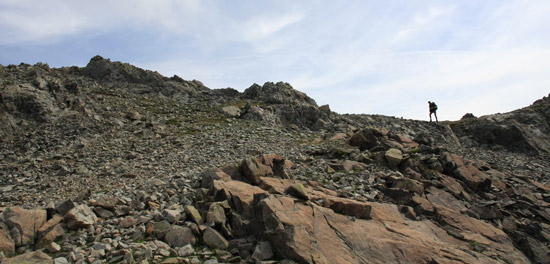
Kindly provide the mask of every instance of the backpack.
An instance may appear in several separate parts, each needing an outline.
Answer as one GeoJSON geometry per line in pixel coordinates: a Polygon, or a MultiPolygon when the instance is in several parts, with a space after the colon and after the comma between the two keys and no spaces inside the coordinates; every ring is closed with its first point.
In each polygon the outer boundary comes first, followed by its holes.
{"type": "Polygon", "coordinates": [[[430,110],[433,111],[437,110],[438,108],[436,104],[434,103],[436,102],[431,102],[430,105],[430,110]]]}

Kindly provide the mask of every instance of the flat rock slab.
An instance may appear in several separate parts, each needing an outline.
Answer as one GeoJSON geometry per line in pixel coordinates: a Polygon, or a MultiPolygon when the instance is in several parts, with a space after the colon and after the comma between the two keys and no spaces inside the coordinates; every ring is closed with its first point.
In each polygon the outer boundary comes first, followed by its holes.
{"type": "Polygon", "coordinates": [[[516,263],[530,263],[524,256],[512,247],[499,248],[495,251],[487,250],[490,254],[486,255],[470,249],[468,243],[448,235],[446,231],[429,221],[411,221],[402,216],[395,205],[372,203],[371,220],[358,219],[354,221],[348,217],[337,213],[330,209],[288,197],[276,195],[271,195],[258,203],[265,230],[265,235],[282,257],[305,263],[448,263],[452,262],[473,263],[502,263],[501,257],[516,263]],[[498,256],[493,259],[487,255],[498,256]],[[510,251],[499,251],[505,249],[510,251]]]}

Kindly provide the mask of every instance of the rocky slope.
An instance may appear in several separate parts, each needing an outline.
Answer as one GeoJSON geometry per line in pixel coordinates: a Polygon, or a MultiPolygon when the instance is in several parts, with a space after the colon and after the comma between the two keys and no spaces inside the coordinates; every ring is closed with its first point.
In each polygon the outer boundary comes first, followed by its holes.
{"type": "Polygon", "coordinates": [[[197,80],[187,81],[177,76],[168,78],[156,73],[96,56],[84,68],[72,67],[53,69],[44,64],[0,66],[0,247],[2,263],[206,263],[550,263],[550,221],[550,98],[545,97],[529,106],[512,112],[450,122],[433,123],[373,115],[340,115],[283,82],[252,86],[241,93],[233,89],[209,89],[197,80]]]}

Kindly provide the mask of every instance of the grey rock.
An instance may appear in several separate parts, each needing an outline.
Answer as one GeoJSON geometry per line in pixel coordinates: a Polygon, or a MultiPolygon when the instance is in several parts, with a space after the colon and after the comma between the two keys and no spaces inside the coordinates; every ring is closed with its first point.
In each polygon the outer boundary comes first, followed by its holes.
{"type": "Polygon", "coordinates": [[[58,257],[53,260],[54,262],[52,263],[57,264],[69,264],[69,261],[64,257],[58,257]]]}
{"type": "Polygon", "coordinates": [[[191,205],[187,205],[186,207],[185,205],[185,210],[186,214],[190,217],[191,220],[197,224],[202,224],[202,219],[201,215],[195,207],[191,205]]]}
{"type": "Polygon", "coordinates": [[[177,210],[175,210],[165,209],[163,212],[163,216],[165,220],[166,220],[170,223],[174,224],[175,223],[179,220],[181,216],[181,212],[177,210]]]}
{"type": "Polygon", "coordinates": [[[227,106],[222,108],[222,113],[229,117],[239,117],[241,114],[241,110],[239,107],[235,106],[227,106]]]}
{"type": "Polygon", "coordinates": [[[226,220],[225,212],[223,206],[219,203],[212,203],[209,208],[208,213],[207,211],[206,222],[208,224],[218,224],[222,225],[225,224],[226,220]]]}
{"type": "Polygon", "coordinates": [[[259,261],[267,260],[273,258],[274,254],[273,253],[271,244],[267,241],[260,241],[256,246],[252,255],[252,259],[259,261]]]}
{"type": "Polygon", "coordinates": [[[86,228],[94,224],[97,220],[96,216],[90,208],[86,205],[79,205],[69,211],[64,217],[68,228],[71,229],[86,228]]]}
{"type": "Polygon", "coordinates": [[[195,251],[192,245],[190,244],[186,244],[188,245],[185,245],[179,249],[178,250],[178,256],[183,257],[185,257],[190,255],[194,253],[195,251]]]}
{"type": "Polygon", "coordinates": [[[388,150],[387,150],[384,155],[389,167],[393,168],[398,166],[401,162],[403,159],[403,154],[400,149],[392,148],[388,150]]]}
{"type": "Polygon", "coordinates": [[[177,226],[173,226],[166,234],[164,240],[172,247],[182,247],[189,244],[194,245],[195,244],[197,240],[194,233],[193,232],[190,228],[186,227],[177,226]]]}
{"type": "Polygon", "coordinates": [[[203,233],[203,240],[205,244],[211,247],[221,249],[226,249],[230,246],[229,245],[228,241],[218,232],[212,228],[210,227],[206,227],[205,231],[203,233]]]}
{"type": "Polygon", "coordinates": [[[57,212],[63,216],[69,211],[75,207],[76,207],[76,204],[70,199],[66,199],[55,207],[55,209],[57,212]]]}

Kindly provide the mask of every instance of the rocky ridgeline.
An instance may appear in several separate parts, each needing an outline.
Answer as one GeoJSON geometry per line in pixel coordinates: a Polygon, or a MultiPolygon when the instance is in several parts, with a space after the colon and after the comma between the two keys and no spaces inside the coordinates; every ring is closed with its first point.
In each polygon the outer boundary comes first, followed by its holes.
{"type": "Polygon", "coordinates": [[[550,98],[546,97],[525,108],[508,113],[475,118],[470,114],[460,121],[433,123],[373,115],[341,115],[330,111],[328,106],[317,106],[314,100],[283,82],[252,86],[241,93],[231,88],[211,90],[198,81],[187,81],[177,76],[168,78],[156,73],[95,56],[85,68],[72,67],[53,69],[44,64],[0,66],[1,151],[0,158],[0,261],[8,263],[549,263],[550,184],[550,98]]]}

